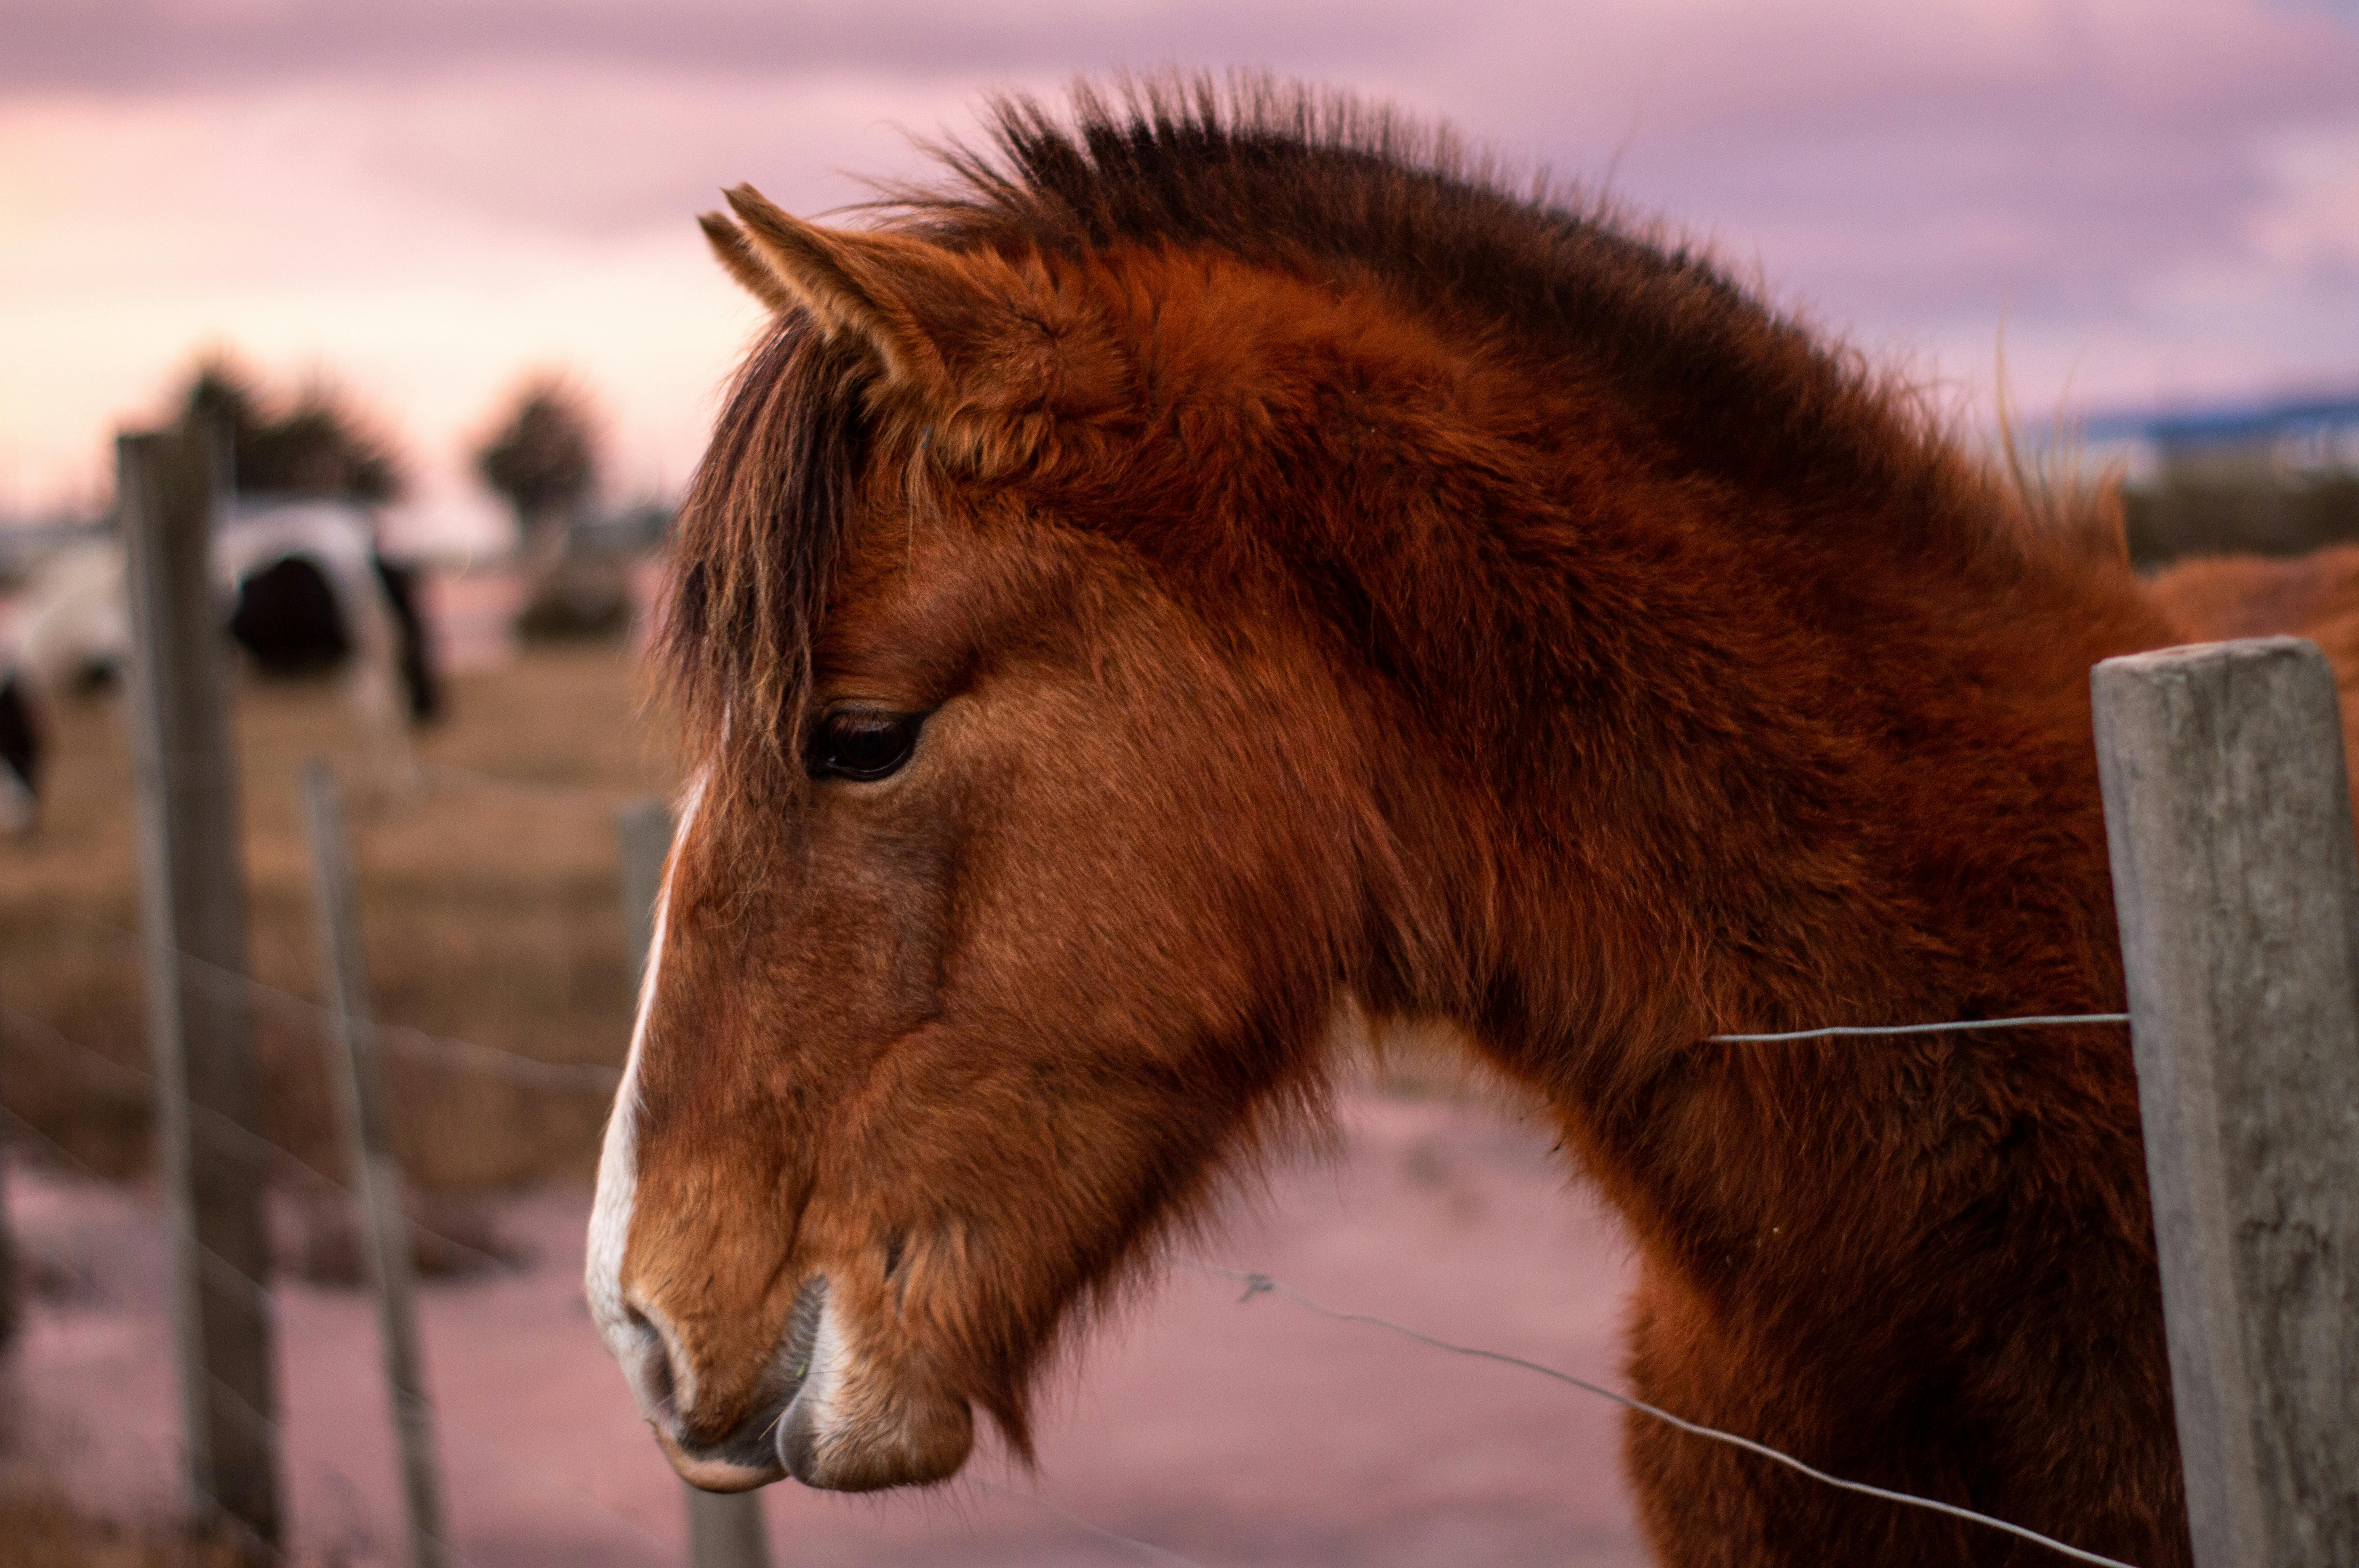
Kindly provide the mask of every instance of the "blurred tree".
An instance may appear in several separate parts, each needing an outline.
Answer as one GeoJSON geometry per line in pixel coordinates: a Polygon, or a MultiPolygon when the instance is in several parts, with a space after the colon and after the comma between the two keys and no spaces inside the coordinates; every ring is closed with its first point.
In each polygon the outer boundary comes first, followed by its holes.
{"type": "Polygon", "coordinates": [[[584,521],[598,483],[598,434],[587,397],[563,375],[544,373],[527,381],[516,395],[511,411],[476,454],[477,471],[514,507],[518,524],[528,590],[516,622],[519,633],[531,640],[621,636],[629,625],[631,608],[626,568],[615,560],[586,555],[576,549],[575,525],[584,521]]]}
{"type": "Polygon", "coordinates": [[[250,374],[223,355],[201,361],[182,401],[184,423],[206,422],[227,432],[236,487],[241,491],[288,493],[379,503],[393,500],[402,490],[402,465],[388,442],[371,429],[339,390],[324,381],[313,381],[283,413],[273,410],[250,374]]]}
{"type": "Polygon", "coordinates": [[[512,411],[475,456],[479,473],[515,508],[527,557],[545,568],[565,554],[566,529],[594,492],[597,479],[596,437],[585,397],[564,377],[545,373],[527,382],[517,395],[512,411]]]}

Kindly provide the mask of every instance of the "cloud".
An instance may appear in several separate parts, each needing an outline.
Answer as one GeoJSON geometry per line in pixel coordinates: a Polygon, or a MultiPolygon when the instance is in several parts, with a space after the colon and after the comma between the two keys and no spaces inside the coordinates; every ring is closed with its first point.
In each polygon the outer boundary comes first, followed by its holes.
{"type": "Polygon", "coordinates": [[[2000,320],[2027,403],[2072,384],[2097,398],[2359,371],[2359,0],[2271,6],[2254,0],[1817,0],[1773,6],[1735,0],[1021,0],[989,7],[911,0],[785,7],[775,0],[11,0],[0,74],[0,438],[36,492],[88,472],[108,423],[153,395],[201,341],[238,341],[277,367],[337,366],[406,421],[455,484],[450,445],[524,363],[571,363],[605,393],[637,472],[677,478],[694,455],[702,406],[750,319],[701,257],[689,217],[741,178],[806,212],[859,199],[858,178],[915,168],[905,134],[964,129],[989,88],[1053,89],[1071,72],[1170,60],[1266,66],[1442,115],[1521,165],[1544,165],[1705,236],[1784,300],[1872,347],[1968,373],[1987,367],[2000,320]]]}
{"type": "Polygon", "coordinates": [[[1265,54],[1321,53],[1348,67],[1431,30],[1408,5],[1366,6],[1331,0],[1273,5],[1248,0],[1025,0],[984,6],[898,0],[787,7],[769,0],[681,0],[658,7],[630,0],[17,0],[0,70],[0,89],[123,92],[262,86],[300,79],[389,80],[457,68],[605,65],[728,76],[772,76],[845,70],[893,72],[989,72],[1083,68],[1176,54],[1197,58],[1245,45],[1265,54]]]}

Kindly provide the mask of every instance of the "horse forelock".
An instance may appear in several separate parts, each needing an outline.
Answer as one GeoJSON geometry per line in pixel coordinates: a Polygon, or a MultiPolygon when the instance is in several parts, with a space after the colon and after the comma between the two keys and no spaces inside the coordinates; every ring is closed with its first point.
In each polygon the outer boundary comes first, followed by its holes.
{"type": "Polygon", "coordinates": [[[685,727],[687,754],[709,758],[734,773],[734,759],[773,757],[791,742],[810,693],[813,643],[847,540],[853,490],[871,441],[873,419],[862,393],[874,373],[854,351],[820,331],[807,316],[788,315],[740,369],[679,520],[672,589],[657,645],[660,677],[685,727]]]}

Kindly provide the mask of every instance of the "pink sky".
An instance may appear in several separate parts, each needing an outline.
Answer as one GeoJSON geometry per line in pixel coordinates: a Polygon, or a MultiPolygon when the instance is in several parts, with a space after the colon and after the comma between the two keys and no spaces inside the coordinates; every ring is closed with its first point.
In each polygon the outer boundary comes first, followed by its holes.
{"type": "Polygon", "coordinates": [[[7,0],[0,17],[0,514],[60,504],[103,484],[113,428],[154,408],[201,349],[225,344],[277,379],[326,371],[373,407],[409,449],[420,494],[438,509],[471,505],[464,444],[527,369],[567,368],[594,390],[613,428],[616,495],[675,487],[700,450],[714,393],[756,319],[706,259],[690,217],[741,178],[805,212],[857,198],[855,175],[908,172],[907,133],[961,129],[983,92],[1010,85],[1053,91],[1072,73],[1120,64],[1256,65],[1386,96],[1566,178],[1597,182],[1711,242],[1779,298],[1877,354],[1987,396],[2002,321],[2010,384],[2029,410],[2359,382],[2359,5],[2353,0],[1022,0],[994,6],[901,0],[791,6],[769,0],[7,0]]]}

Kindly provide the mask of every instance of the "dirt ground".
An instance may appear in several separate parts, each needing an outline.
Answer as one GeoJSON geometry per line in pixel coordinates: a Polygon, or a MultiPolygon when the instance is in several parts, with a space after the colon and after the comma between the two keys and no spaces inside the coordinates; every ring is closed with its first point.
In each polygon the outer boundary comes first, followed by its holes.
{"type": "MultiPolygon", "coordinates": [[[[1643,1561],[1615,1463],[1616,1409],[1594,1397],[1515,1368],[1452,1357],[1369,1326],[1332,1323],[1269,1293],[1243,1302],[1236,1281],[1174,1269],[1149,1298],[1093,1337],[1048,1406],[1038,1475],[1025,1477],[988,1453],[960,1485],[926,1498],[842,1498],[781,1485],[762,1494],[775,1568],[1163,1564],[1380,1568],[1472,1564],[1633,1568],[1643,1561]]],[[[1380,1314],[1460,1342],[1507,1351],[1613,1387],[1625,1264],[1613,1227],[1576,1191],[1538,1130],[1491,1108],[1365,1095],[1346,1101],[1341,1157],[1292,1169],[1203,1251],[1207,1261],[1271,1274],[1330,1306],[1380,1314]]],[[[685,1530],[680,1490],[641,1426],[581,1306],[579,1279],[587,1192],[555,1184],[502,1200],[495,1222],[528,1266],[425,1287],[423,1332],[457,1550],[474,1565],[678,1563],[685,1530]]],[[[163,1263],[151,1200],[20,1160],[8,1173],[17,1226],[42,1287],[14,1369],[16,1430],[76,1501],[121,1515],[160,1512],[170,1498],[174,1397],[163,1316],[163,1263]]],[[[297,1556],[305,1563],[398,1563],[393,1461],[369,1306],[361,1292],[294,1284],[278,1289],[283,1411],[297,1556]]]]}

